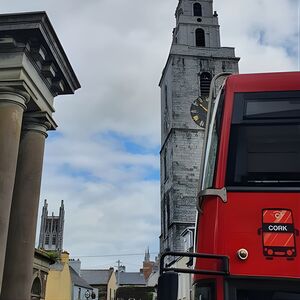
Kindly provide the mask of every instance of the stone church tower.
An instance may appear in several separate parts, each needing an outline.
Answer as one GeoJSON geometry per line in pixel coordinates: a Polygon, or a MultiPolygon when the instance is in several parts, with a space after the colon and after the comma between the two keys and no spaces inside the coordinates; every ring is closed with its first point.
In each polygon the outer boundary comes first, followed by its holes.
{"type": "Polygon", "coordinates": [[[170,51],[159,85],[161,89],[161,225],[160,248],[161,253],[166,250],[183,251],[183,241],[181,235],[186,228],[192,228],[195,222],[196,210],[195,203],[199,180],[200,161],[204,136],[206,99],[209,93],[210,82],[214,75],[224,72],[230,72],[237,73],[239,58],[235,57],[234,48],[220,47],[220,33],[217,13],[213,11],[213,0],[179,0],[175,15],[176,19],[176,26],[173,32],[173,39],[170,51]],[[201,113],[198,107],[204,107],[201,113]]]}
{"type": "Polygon", "coordinates": [[[40,231],[39,244],[38,248],[50,251],[57,251],[61,252],[63,249],[63,241],[64,221],[64,217],[65,213],[64,208],[64,203],[62,199],[61,206],[59,212],[59,216],[54,216],[53,212],[51,216],[48,216],[48,207],[47,200],[45,200],[42,212],[41,221],[40,231]]]}

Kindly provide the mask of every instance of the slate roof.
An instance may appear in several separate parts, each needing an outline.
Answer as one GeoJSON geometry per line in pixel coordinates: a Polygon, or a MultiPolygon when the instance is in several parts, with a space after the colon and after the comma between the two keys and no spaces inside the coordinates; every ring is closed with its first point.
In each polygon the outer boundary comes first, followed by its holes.
{"type": "Polygon", "coordinates": [[[143,274],[138,272],[120,272],[119,276],[118,274],[116,274],[117,279],[119,277],[119,285],[146,285],[145,279],[143,274]]]}
{"type": "Polygon", "coordinates": [[[93,269],[88,270],[84,270],[84,269],[80,271],[81,277],[85,279],[90,285],[107,285],[111,275],[113,272],[113,268],[109,269],[97,269],[93,270],[93,269]]]}
{"type": "Polygon", "coordinates": [[[57,271],[62,271],[63,269],[63,265],[59,262],[57,261],[49,267],[51,268],[49,269],[57,271]]]}
{"type": "Polygon", "coordinates": [[[71,279],[73,284],[79,287],[83,287],[88,289],[92,289],[94,288],[90,286],[86,281],[87,280],[85,280],[77,274],[77,273],[73,268],[69,266],[70,273],[71,275],[71,279]]]}

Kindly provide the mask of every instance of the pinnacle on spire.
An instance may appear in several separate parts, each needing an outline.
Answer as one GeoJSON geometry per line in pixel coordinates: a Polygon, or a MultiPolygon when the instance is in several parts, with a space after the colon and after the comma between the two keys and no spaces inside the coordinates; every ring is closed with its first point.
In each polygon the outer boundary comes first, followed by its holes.
{"type": "Polygon", "coordinates": [[[145,262],[149,262],[150,260],[150,256],[149,245],[145,251],[145,255],[144,260],[145,262]]]}

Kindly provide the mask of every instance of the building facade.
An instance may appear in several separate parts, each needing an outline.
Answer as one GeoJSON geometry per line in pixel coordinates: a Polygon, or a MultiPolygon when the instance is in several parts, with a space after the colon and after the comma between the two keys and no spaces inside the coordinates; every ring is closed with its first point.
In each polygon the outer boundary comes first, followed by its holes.
{"type": "Polygon", "coordinates": [[[116,280],[116,276],[113,268],[112,267],[108,269],[80,269],[80,276],[91,286],[98,291],[97,295],[97,299],[102,300],[116,300],[115,296],[117,287],[116,280]]]}
{"type": "Polygon", "coordinates": [[[99,300],[96,296],[97,290],[95,291],[70,265],[69,256],[69,252],[60,252],[60,258],[55,264],[51,265],[48,277],[46,288],[46,295],[45,300],[84,300],[89,298],[99,300]],[[92,294],[96,295],[92,298],[92,294]]]}
{"type": "Polygon", "coordinates": [[[42,211],[40,231],[39,242],[39,248],[49,251],[56,251],[61,252],[63,249],[63,242],[64,220],[65,213],[64,208],[64,202],[62,199],[58,217],[53,215],[55,214],[53,212],[51,216],[48,215],[48,207],[47,200],[45,200],[44,205],[42,211]]]}
{"type": "Polygon", "coordinates": [[[213,0],[179,0],[175,15],[176,19],[176,26],[173,31],[173,39],[170,51],[159,85],[161,89],[161,223],[160,249],[161,253],[167,250],[184,251],[184,242],[181,235],[185,229],[194,226],[196,214],[196,196],[198,188],[199,173],[207,107],[207,100],[209,93],[210,82],[215,75],[224,72],[238,73],[238,59],[235,55],[234,48],[226,47],[221,47],[218,15],[213,9],[213,0]]]}
{"type": "Polygon", "coordinates": [[[0,296],[0,300],[15,300],[21,298],[27,300],[31,298],[32,278],[32,270],[34,255],[37,218],[45,142],[48,130],[55,130],[57,125],[53,117],[54,109],[54,98],[58,95],[73,94],[80,86],[77,78],[49,19],[45,12],[27,12],[29,13],[6,14],[0,14],[0,155],[0,196],[0,296]]]}
{"type": "Polygon", "coordinates": [[[47,279],[49,273],[50,267],[50,265],[55,263],[55,262],[52,258],[51,259],[47,253],[38,249],[35,249],[33,266],[32,285],[31,292],[31,296],[30,300],[45,300],[46,287],[47,279]]]}

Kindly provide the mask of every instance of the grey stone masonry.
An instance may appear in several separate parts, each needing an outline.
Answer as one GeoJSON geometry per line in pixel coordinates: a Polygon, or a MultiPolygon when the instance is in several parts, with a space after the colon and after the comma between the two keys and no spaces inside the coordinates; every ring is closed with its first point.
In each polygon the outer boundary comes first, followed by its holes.
{"type": "Polygon", "coordinates": [[[188,227],[194,226],[196,214],[196,196],[198,189],[199,172],[204,136],[204,129],[198,126],[191,117],[191,103],[204,95],[201,89],[201,76],[204,72],[212,77],[222,72],[238,73],[238,59],[235,55],[234,48],[226,47],[221,47],[219,26],[217,13],[213,11],[213,0],[179,0],[175,14],[176,20],[176,27],[173,31],[173,40],[170,51],[159,85],[161,89],[161,225],[160,248],[161,253],[167,250],[178,251],[183,250],[183,243],[181,233],[188,227]]]}

